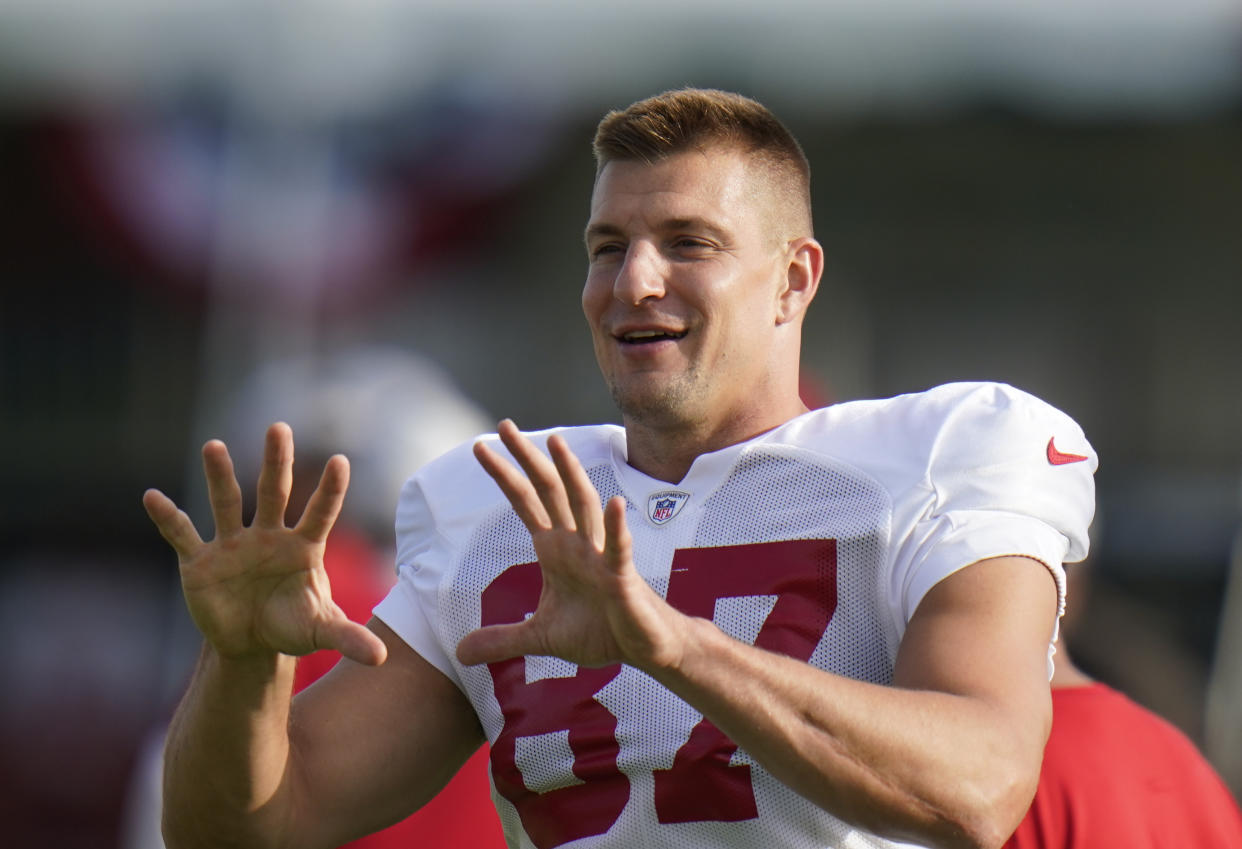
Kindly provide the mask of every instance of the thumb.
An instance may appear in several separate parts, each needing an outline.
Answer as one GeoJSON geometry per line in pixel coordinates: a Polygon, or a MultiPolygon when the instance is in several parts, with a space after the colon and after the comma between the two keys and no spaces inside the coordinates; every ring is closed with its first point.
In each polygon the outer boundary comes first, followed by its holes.
{"type": "Polygon", "coordinates": [[[475,630],[465,636],[458,644],[456,652],[459,661],[467,666],[498,662],[531,653],[531,647],[527,645],[529,630],[524,622],[489,626],[475,630]]]}
{"type": "Polygon", "coordinates": [[[316,634],[316,647],[336,650],[343,656],[359,663],[370,666],[378,666],[387,659],[387,647],[381,638],[368,628],[349,619],[338,609],[338,617],[323,623],[316,634]]]}

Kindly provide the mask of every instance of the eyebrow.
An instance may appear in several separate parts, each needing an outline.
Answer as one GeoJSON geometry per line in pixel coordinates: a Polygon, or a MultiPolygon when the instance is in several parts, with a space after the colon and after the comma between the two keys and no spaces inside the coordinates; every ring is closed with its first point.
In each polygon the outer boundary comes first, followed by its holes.
{"type": "Polygon", "coordinates": [[[584,242],[589,244],[593,239],[607,237],[618,236],[623,234],[621,228],[615,225],[605,223],[601,224],[591,224],[586,227],[584,233],[584,242]]]}
{"type": "MultiPolygon", "coordinates": [[[[700,217],[668,218],[658,224],[657,230],[662,232],[687,230],[692,231],[702,232],[718,240],[725,241],[726,232],[720,227],[713,224],[708,220],[700,217]]],[[[585,229],[584,240],[588,245],[593,239],[608,237],[624,236],[625,232],[621,227],[606,222],[588,225],[585,229]]]]}

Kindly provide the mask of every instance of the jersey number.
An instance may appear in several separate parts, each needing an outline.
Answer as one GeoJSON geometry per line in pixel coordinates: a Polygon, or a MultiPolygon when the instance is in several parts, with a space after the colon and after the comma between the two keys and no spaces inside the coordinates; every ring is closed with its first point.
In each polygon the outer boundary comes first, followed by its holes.
{"type": "MultiPolygon", "coordinates": [[[[515,805],[527,833],[539,849],[552,849],[569,841],[606,832],[617,821],[629,798],[630,782],[618,766],[619,747],[615,737],[617,718],[593,697],[620,672],[620,665],[592,669],[579,667],[573,676],[527,681],[524,657],[489,665],[505,725],[490,749],[493,777],[498,792],[515,805]],[[564,731],[574,758],[572,770],[579,783],[539,793],[528,789],[516,764],[516,739],[564,731]]],[[[756,646],[808,661],[836,609],[836,542],[830,539],[789,541],[678,550],[672,561],[667,602],[688,615],[711,619],[718,599],[751,596],[775,596],[776,601],[755,639],[756,646]]],[[[673,767],[654,771],[656,813],[660,822],[739,821],[758,816],[748,765],[729,764],[737,745],[704,718],[674,755],[673,767]]],[[[514,565],[497,577],[481,595],[483,626],[520,621],[535,609],[542,585],[538,563],[514,565]]]]}

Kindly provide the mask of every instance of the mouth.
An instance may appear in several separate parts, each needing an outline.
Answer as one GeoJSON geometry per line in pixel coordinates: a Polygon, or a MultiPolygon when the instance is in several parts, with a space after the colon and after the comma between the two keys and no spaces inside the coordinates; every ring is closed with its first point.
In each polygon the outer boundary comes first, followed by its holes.
{"type": "Polygon", "coordinates": [[[675,341],[685,337],[687,331],[675,331],[655,329],[645,329],[625,332],[615,336],[622,344],[631,345],[645,345],[668,341],[675,341]]]}

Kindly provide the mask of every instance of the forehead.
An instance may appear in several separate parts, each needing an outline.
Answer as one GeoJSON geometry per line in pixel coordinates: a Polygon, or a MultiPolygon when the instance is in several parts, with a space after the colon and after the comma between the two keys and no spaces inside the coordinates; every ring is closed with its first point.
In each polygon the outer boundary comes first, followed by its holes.
{"type": "Polygon", "coordinates": [[[746,157],[742,153],[726,150],[707,150],[678,153],[651,163],[636,161],[611,161],[603,167],[595,183],[591,203],[591,225],[605,223],[620,227],[633,218],[709,218],[724,223],[741,221],[756,207],[756,182],[746,157]]]}

